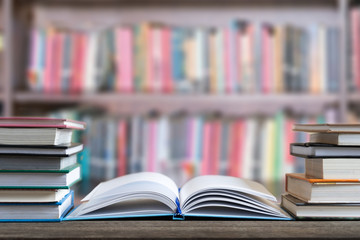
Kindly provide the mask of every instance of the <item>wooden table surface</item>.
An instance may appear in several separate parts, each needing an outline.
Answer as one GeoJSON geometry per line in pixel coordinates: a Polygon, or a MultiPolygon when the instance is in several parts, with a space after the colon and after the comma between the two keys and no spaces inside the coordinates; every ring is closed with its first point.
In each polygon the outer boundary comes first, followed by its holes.
{"type": "Polygon", "coordinates": [[[73,238],[80,239],[170,239],[176,238],[183,239],[205,239],[209,238],[218,239],[323,239],[360,239],[360,221],[161,221],[157,220],[149,221],[114,221],[78,221],[55,223],[0,223],[0,239],[22,239],[26,238],[37,239],[69,239],[73,238]]]}

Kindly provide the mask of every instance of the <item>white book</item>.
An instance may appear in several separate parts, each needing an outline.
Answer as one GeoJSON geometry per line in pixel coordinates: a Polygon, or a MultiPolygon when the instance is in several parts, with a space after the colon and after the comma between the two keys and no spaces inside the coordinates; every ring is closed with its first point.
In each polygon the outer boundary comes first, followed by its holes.
{"type": "Polygon", "coordinates": [[[30,128],[32,127],[26,128],[8,128],[0,127],[0,144],[13,145],[56,145],[67,144],[71,143],[72,134],[73,130],[72,129],[56,128],[30,128]]]}
{"type": "Polygon", "coordinates": [[[194,178],[183,185],[181,189],[168,177],[159,173],[142,172],[142,173],[131,174],[101,183],[82,200],[82,204],[67,216],[66,220],[136,217],[159,216],[173,216],[178,218],[195,217],[220,217],[237,218],[260,219],[271,219],[278,220],[289,219],[289,217],[276,203],[276,198],[260,184],[249,180],[226,176],[202,176],[194,178]]]}
{"type": "Polygon", "coordinates": [[[313,143],[320,143],[329,144],[349,146],[360,146],[360,134],[354,134],[334,133],[314,133],[310,135],[310,142],[313,143]]]}

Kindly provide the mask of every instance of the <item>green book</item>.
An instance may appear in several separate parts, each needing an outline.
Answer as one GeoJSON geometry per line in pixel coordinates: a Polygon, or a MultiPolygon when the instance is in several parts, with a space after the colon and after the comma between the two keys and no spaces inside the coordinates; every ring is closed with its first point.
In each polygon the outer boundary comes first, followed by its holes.
{"type": "Polygon", "coordinates": [[[64,169],[60,170],[0,170],[0,189],[7,189],[11,188],[18,189],[25,189],[32,188],[36,189],[40,188],[47,189],[65,189],[69,188],[81,179],[80,170],[80,165],[74,163],[74,165],[64,169]]]}

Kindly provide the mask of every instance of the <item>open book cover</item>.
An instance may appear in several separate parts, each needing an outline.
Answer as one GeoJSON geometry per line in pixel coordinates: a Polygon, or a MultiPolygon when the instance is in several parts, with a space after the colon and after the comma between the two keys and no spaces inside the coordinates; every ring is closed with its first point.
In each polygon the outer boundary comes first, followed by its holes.
{"type": "Polygon", "coordinates": [[[79,220],[96,219],[119,218],[143,217],[171,216],[175,219],[185,219],[185,217],[207,217],[230,218],[259,219],[284,220],[289,220],[292,218],[279,207],[274,196],[260,184],[252,181],[228,176],[219,176],[215,175],[201,176],[192,179],[186,183],[179,189],[171,179],[164,175],[157,173],[144,172],[127,175],[120,177],[101,183],[95,188],[82,200],[82,204],[65,217],[64,220],[79,220]]]}

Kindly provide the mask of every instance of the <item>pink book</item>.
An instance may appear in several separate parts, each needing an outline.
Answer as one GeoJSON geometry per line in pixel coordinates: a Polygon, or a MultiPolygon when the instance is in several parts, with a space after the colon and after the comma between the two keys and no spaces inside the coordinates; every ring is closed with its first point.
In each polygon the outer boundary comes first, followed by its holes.
{"type": "Polygon", "coordinates": [[[145,62],[146,68],[145,90],[148,92],[153,92],[154,90],[154,71],[153,66],[154,62],[153,57],[153,28],[151,27],[147,29],[147,35],[146,48],[145,46],[146,52],[146,58],[145,62]]]}
{"type": "Polygon", "coordinates": [[[193,158],[195,149],[194,148],[194,137],[195,133],[194,128],[194,118],[193,120],[192,118],[188,120],[187,125],[187,151],[186,156],[187,154],[187,159],[185,160],[189,160],[193,161],[194,160],[193,158]]]}
{"type": "Polygon", "coordinates": [[[23,127],[46,128],[68,128],[81,129],[85,129],[87,123],[78,121],[66,119],[49,118],[35,117],[0,117],[0,127],[14,127],[18,128],[23,127]]]}
{"type": "Polygon", "coordinates": [[[236,37],[235,44],[235,48],[237,60],[235,67],[238,69],[236,71],[237,75],[235,75],[238,87],[241,91],[242,85],[242,64],[242,43],[241,45],[242,37],[242,32],[241,30],[237,32],[235,36],[236,37]]]}
{"type": "Polygon", "coordinates": [[[118,139],[117,143],[118,145],[117,150],[118,148],[118,153],[117,160],[118,158],[117,170],[118,176],[122,176],[126,174],[127,165],[126,148],[127,148],[126,137],[127,134],[126,123],[124,120],[120,120],[118,123],[118,139]]]}
{"type": "Polygon", "coordinates": [[[163,92],[168,93],[174,92],[173,91],[174,86],[173,88],[172,70],[171,49],[171,32],[170,28],[166,27],[162,29],[162,55],[163,55],[162,59],[162,63],[163,67],[162,66],[163,72],[162,76],[163,78],[163,85],[162,83],[163,88],[163,92]]]}
{"type": "Polygon", "coordinates": [[[237,166],[236,167],[235,155],[235,151],[237,148],[238,147],[234,144],[237,140],[237,133],[236,135],[237,128],[237,124],[234,122],[232,122],[230,126],[230,133],[229,140],[230,138],[229,145],[229,156],[228,175],[231,176],[236,176],[236,172],[235,170],[237,166]]]}
{"type": "Polygon", "coordinates": [[[79,78],[77,79],[76,86],[76,90],[79,94],[80,93],[84,90],[84,85],[85,83],[84,78],[85,72],[85,68],[86,60],[85,62],[86,53],[88,50],[88,35],[87,35],[83,33],[83,34],[80,35],[80,46],[79,67],[80,65],[79,72],[79,78]]]}
{"type": "Polygon", "coordinates": [[[147,165],[148,167],[147,171],[153,172],[156,170],[156,166],[157,148],[157,130],[156,121],[154,120],[150,120],[149,123],[149,129],[148,127],[149,135],[148,141],[149,149],[148,153],[149,152],[147,165]]]}
{"type": "Polygon", "coordinates": [[[54,37],[55,37],[55,48],[53,61],[54,67],[53,65],[54,71],[54,77],[53,82],[54,80],[53,92],[58,93],[62,92],[61,91],[61,79],[62,61],[64,37],[63,34],[59,33],[56,33],[54,37]]]}
{"type": "Polygon", "coordinates": [[[211,123],[207,122],[204,124],[203,135],[203,150],[201,168],[201,175],[205,175],[210,174],[209,170],[210,160],[210,144],[212,139],[211,138],[211,123]]]}
{"type": "Polygon", "coordinates": [[[234,91],[231,76],[231,64],[232,64],[230,59],[231,55],[230,50],[230,33],[228,28],[224,29],[224,66],[225,84],[225,92],[227,93],[231,93],[234,91]]]}
{"type": "Polygon", "coordinates": [[[355,8],[351,12],[351,18],[352,38],[352,43],[353,47],[352,56],[353,79],[353,82],[357,89],[358,90],[360,90],[360,37],[359,39],[360,31],[360,24],[359,10],[355,8]]]}
{"type": "Polygon", "coordinates": [[[263,93],[269,93],[271,88],[270,83],[270,73],[269,69],[270,65],[269,53],[270,45],[269,27],[265,25],[266,26],[262,26],[261,32],[262,42],[262,50],[263,54],[262,59],[262,74],[261,72],[262,77],[262,81],[261,86],[263,93]]]}
{"type": "Polygon", "coordinates": [[[123,52],[123,57],[121,62],[123,66],[122,68],[122,72],[121,76],[123,84],[123,91],[126,92],[133,92],[134,87],[133,84],[133,33],[132,29],[129,27],[122,29],[122,38],[121,45],[120,45],[123,52]]]}
{"type": "Polygon", "coordinates": [[[295,157],[290,154],[290,144],[295,142],[296,140],[295,133],[292,129],[292,128],[295,123],[295,121],[291,119],[287,119],[285,123],[285,149],[284,147],[285,154],[284,152],[285,160],[287,166],[294,166],[295,162],[295,157]]]}
{"type": "Polygon", "coordinates": [[[211,140],[212,138],[211,145],[211,152],[212,152],[210,156],[211,160],[210,165],[210,174],[215,174],[213,175],[219,174],[220,167],[219,169],[220,161],[221,139],[221,124],[219,121],[215,121],[212,125],[212,129],[211,134],[212,132],[211,140]]]}
{"type": "Polygon", "coordinates": [[[133,33],[131,28],[123,26],[115,30],[116,52],[116,81],[115,85],[116,87],[116,91],[121,92],[133,92],[133,33]]]}
{"type": "Polygon", "coordinates": [[[46,32],[46,55],[45,64],[44,83],[44,92],[47,93],[51,93],[52,89],[53,79],[53,69],[54,41],[54,36],[53,29],[49,28],[46,32]]]}

